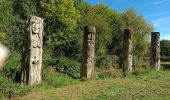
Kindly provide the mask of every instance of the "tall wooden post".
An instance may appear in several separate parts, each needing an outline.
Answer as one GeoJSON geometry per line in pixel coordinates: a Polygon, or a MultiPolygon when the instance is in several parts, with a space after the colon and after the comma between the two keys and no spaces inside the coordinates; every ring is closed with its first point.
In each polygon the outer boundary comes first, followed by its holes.
{"type": "Polygon", "coordinates": [[[124,73],[128,72],[132,72],[132,63],[133,55],[132,48],[133,50],[132,41],[132,33],[129,29],[125,29],[124,31],[123,40],[123,71],[124,73]]]}
{"type": "Polygon", "coordinates": [[[35,85],[40,83],[41,81],[41,77],[42,59],[42,54],[43,48],[42,50],[43,42],[43,19],[39,17],[35,16],[30,16],[27,21],[26,24],[27,29],[25,34],[24,35],[23,49],[22,58],[21,79],[21,83],[24,84],[35,85]]]}
{"type": "Polygon", "coordinates": [[[95,40],[96,28],[93,26],[86,26],[84,29],[84,35],[83,44],[82,59],[81,69],[80,76],[82,78],[89,78],[93,75],[94,65],[94,61],[95,45],[95,40]]]}
{"type": "Polygon", "coordinates": [[[161,69],[160,68],[160,33],[158,32],[152,32],[151,35],[151,60],[150,61],[151,67],[157,70],[161,69]]]}

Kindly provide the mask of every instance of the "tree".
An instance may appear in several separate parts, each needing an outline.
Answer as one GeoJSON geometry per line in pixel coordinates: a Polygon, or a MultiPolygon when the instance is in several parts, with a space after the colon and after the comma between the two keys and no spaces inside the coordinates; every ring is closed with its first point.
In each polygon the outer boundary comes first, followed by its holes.
{"type": "Polygon", "coordinates": [[[108,39],[110,39],[108,43],[106,44],[107,48],[107,54],[118,55],[121,53],[121,48],[122,50],[121,46],[122,42],[121,43],[122,39],[121,41],[122,33],[121,35],[123,28],[121,24],[121,14],[120,14],[114,10],[105,5],[101,3],[99,5],[98,3],[95,7],[94,5],[94,8],[97,14],[101,16],[103,18],[104,18],[107,23],[109,23],[110,29],[110,34],[111,34],[108,39]]]}
{"type": "Polygon", "coordinates": [[[95,7],[86,6],[85,11],[84,9],[83,21],[83,25],[82,25],[83,27],[89,25],[95,26],[97,31],[96,34],[96,44],[95,46],[96,50],[96,54],[97,56],[105,54],[107,51],[107,44],[111,41],[112,35],[112,30],[110,26],[110,23],[101,15],[96,11],[100,10],[95,7]]]}
{"type": "Polygon", "coordinates": [[[133,48],[134,64],[135,62],[136,64],[142,60],[144,59],[144,57],[148,55],[147,52],[148,54],[149,48],[149,40],[150,34],[153,28],[152,28],[151,24],[150,24],[144,20],[143,16],[138,15],[134,10],[130,9],[126,11],[122,14],[122,24],[123,28],[127,28],[132,30],[132,34],[133,48]]]}
{"type": "Polygon", "coordinates": [[[9,48],[11,52],[15,51],[16,49],[17,51],[21,50],[22,40],[22,32],[21,32],[23,29],[24,28],[19,26],[22,26],[24,24],[23,21],[18,18],[18,16],[14,16],[13,11],[12,5],[12,1],[10,0],[0,0],[0,21],[1,19],[0,24],[0,32],[4,34],[9,39],[6,39],[6,42],[5,42],[9,48]]]}
{"type": "Polygon", "coordinates": [[[161,51],[160,52],[161,56],[170,56],[170,40],[161,40],[160,43],[160,47],[161,51]]]}
{"type": "Polygon", "coordinates": [[[75,34],[75,29],[76,29],[78,25],[77,23],[81,16],[79,10],[76,9],[74,4],[75,2],[75,0],[52,0],[46,1],[48,0],[42,0],[40,3],[40,7],[42,12],[41,15],[45,20],[46,26],[45,24],[46,36],[48,37],[48,41],[45,43],[47,44],[46,46],[51,49],[52,53],[51,55],[53,56],[57,56],[62,55],[70,57],[74,56],[75,52],[79,51],[78,37],[76,37],[80,34],[76,33],[75,34]]]}

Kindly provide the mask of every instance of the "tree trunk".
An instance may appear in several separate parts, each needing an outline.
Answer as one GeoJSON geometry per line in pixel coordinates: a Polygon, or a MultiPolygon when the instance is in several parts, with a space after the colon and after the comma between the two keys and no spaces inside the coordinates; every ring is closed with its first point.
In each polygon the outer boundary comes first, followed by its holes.
{"type": "Polygon", "coordinates": [[[125,29],[124,31],[123,40],[123,72],[126,73],[126,72],[131,73],[132,71],[132,63],[133,55],[132,48],[133,50],[132,41],[132,33],[129,29],[125,29]]]}
{"type": "Polygon", "coordinates": [[[43,48],[42,50],[43,42],[43,19],[39,17],[34,16],[30,16],[27,21],[26,24],[27,29],[25,34],[24,37],[23,49],[22,56],[21,78],[21,83],[24,84],[35,85],[40,83],[41,81],[41,77],[42,59],[42,54],[43,48]]]}
{"type": "Polygon", "coordinates": [[[93,75],[94,65],[94,60],[95,44],[95,40],[96,28],[93,26],[86,26],[84,29],[84,35],[83,44],[82,59],[82,63],[80,77],[83,78],[89,78],[93,75]]]}
{"type": "Polygon", "coordinates": [[[160,68],[160,33],[158,32],[152,32],[151,35],[151,60],[150,61],[151,67],[157,70],[161,69],[160,68]]]}

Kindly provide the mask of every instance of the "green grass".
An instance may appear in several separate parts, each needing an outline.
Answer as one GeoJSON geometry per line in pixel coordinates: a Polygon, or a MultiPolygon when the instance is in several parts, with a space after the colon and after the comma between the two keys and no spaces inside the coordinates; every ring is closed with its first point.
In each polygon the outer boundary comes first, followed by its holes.
{"type": "Polygon", "coordinates": [[[170,62],[161,62],[161,65],[164,70],[170,70],[170,62]]]}
{"type": "Polygon", "coordinates": [[[170,65],[170,62],[161,62],[161,65],[170,65]]]}
{"type": "Polygon", "coordinates": [[[170,98],[170,72],[166,71],[147,71],[142,73],[134,74],[130,74],[125,78],[118,77],[116,78],[110,78],[94,80],[86,80],[88,81],[74,83],[70,85],[64,86],[57,88],[53,88],[45,89],[39,88],[35,90],[37,91],[33,91],[22,97],[18,96],[12,99],[17,100],[19,99],[24,100],[28,100],[32,99],[39,100],[156,100],[169,100],[170,98]]]}
{"type": "Polygon", "coordinates": [[[52,78],[52,81],[44,81],[45,84],[52,87],[56,88],[65,86],[75,84],[77,84],[81,81],[76,80],[72,78],[67,75],[59,73],[56,73],[56,77],[52,78]]]}

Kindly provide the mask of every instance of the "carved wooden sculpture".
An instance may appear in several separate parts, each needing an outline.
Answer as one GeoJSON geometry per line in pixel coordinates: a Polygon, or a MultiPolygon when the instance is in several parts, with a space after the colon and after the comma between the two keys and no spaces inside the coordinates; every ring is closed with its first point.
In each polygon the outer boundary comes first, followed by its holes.
{"type": "Polygon", "coordinates": [[[27,21],[26,24],[27,29],[25,34],[23,46],[22,61],[22,66],[21,71],[22,69],[21,78],[21,83],[23,84],[27,84],[32,85],[39,84],[41,81],[41,76],[42,58],[42,54],[43,48],[42,50],[43,40],[43,19],[39,17],[34,16],[30,16],[27,21]]]}
{"type": "Polygon", "coordinates": [[[81,70],[80,77],[83,78],[90,78],[92,76],[94,67],[94,60],[95,44],[95,40],[96,28],[93,26],[86,26],[84,29],[84,34],[83,45],[82,60],[81,70]]]}
{"type": "Polygon", "coordinates": [[[125,29],[124,31],[123,40],[123,72],[126,72],[124,73],[128,72],[132,72],[132,63],[133,55],[132,48],[133,50],[132,41],[132,33],[129,29],[125,29]]]}
{"type": "Polygon", "coordinates": [[[160,68],[160,33],[158,32],[152,32],[151,35],[151,60],[150,61],[151,67],[157,70],[161,69],[160,68]]]}

